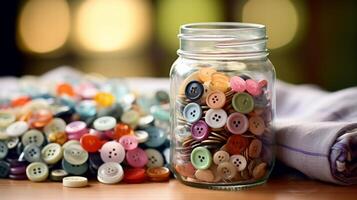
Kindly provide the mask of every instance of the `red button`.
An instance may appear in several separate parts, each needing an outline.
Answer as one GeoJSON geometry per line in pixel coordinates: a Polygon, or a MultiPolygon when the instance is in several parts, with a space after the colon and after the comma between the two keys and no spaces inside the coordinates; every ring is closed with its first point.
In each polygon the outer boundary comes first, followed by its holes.
{"type": "Polygon", "coordinates": [[[234,135],[230,137],[229,138],[227,142],[227,150],[231,155],[240,154],[249,146],[249,140],[246,138],[240,135],[234,135]]]}
{"type": "Polygon", "coordinates": [[[95,135],[86,134],[82,136],[80,140],[81,145],[86,151],[91,152],[96,152],[100,149],[103,144],[99,137],[95,135]]]}
{"type": "Polygon", "coordinates": [[[128,135],[133,133],[133,129],[130,126],[130,125],[124,123],[121,123],[117,124],[114,131],[115,131],[114,136],[113,134],[113,139],[116,140],[121,139],[119,138],[125,135],[128,135]]]}
{"type": "Polygon", "coordinates": [[[124,172],[124,176],[123,181],[126,183],[140,183],[145,182],[147,178],[146,174],[146,170],[142,168],[132,168],[128,169],[125,169],[124,172]]]}

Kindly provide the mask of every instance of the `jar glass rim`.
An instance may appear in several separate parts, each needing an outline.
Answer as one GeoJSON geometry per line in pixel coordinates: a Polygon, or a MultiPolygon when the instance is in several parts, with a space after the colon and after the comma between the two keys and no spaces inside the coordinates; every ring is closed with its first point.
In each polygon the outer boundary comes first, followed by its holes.
{"type": "Polygon", "coordinates": [[[248,30],[265,29],[265,25],[252,23],[229,22],[228,22],[205,22],[201,23],[193,23],[185,24],[180,27],[182,33],[194,31],[202,31],[206,30],[211,32],[211,31],[215,30],[234,31],[244,30],[248,30]]]}

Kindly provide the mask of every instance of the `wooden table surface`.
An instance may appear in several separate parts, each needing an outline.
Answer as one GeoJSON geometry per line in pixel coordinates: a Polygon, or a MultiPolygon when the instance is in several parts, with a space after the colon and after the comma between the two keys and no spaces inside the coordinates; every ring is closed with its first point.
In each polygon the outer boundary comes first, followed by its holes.
{"type": "Polygon", "coordinates": [[[0,200],[16,199],[37,200],[44,199],[48,200],[65,199],[71,199],[75,200],[84,199],[101,199],[132,200],[184,199],[196,199],[207,200],[220,199],[224,200],[233,199],[251,200],[260,199],[268,200],[273,199],[309,199],[340,200],[357,199],[357,186],[343,187],[309,180],[278,178],[270,179],[267,184],[246,190],[240,191],[221,191],[193,188],[182,184],[175,180],[169,182],[161,183],[128,184],[110,185],[106,185],[95,182],[90,182],[89,186],[85,188],[64,188],[61,183],[50,182],[36,183],[26,181],[0,180],[0,200]]]}

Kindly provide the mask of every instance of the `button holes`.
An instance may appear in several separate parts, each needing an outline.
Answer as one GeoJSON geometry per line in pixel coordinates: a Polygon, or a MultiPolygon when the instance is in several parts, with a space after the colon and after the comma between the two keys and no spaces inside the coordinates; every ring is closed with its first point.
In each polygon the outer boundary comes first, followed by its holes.
{"type": "Polygon", "coordinates": [[[112,158],[111,154],[110,156],[109,154],[108,158],[112,158]]]}
{"type": "Polygon", "coordinates": [[[218,117],[218,114],[215,114],[214,117],[218,117]]]}
{"type": "Polygon", "coordinates": [[[114,153],[114,156],[117,156],[117,153],[114,153]]]}
{"type": "Polygon", "coordinates": [[[201,157],[202,156],[198,155],[198,158],[201,159],[201,157]]]}
{"type": "Polygon", "coordinates": [[[218,118],[221,119],[221,116],[219,114],[218,118]]]}
{"type": "Polygon", "coordinates": [[[114,149],[113,147],[113,151],[116,151],[115,147],[114,149]]]}
{"type": "Polygon", "coordinates": [[[109,151],[109,154],[112,154],[112,151],[109,151]]]}

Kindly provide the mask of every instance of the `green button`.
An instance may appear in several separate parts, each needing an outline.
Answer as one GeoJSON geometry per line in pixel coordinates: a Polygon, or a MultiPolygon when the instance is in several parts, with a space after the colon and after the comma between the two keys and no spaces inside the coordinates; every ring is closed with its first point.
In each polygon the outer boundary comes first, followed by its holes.
{"type": "Polygon", "coordinates": [[[86,173],[88,169],[88,163],[86,162],[80,165],[74,165],[69,163],[64,159],[62,159],[62,168],[68,173],[74,175],[81,175],[86,173]]]}
{"type": "Polygon", "coordinates": [[[242,113],[246,113],[244,114],[251,112],[254,108],[254,101],[252,97],[252,96],[247,93],[243,92],[244,93],[237,93],[233,96],[232,103],[233,108],[238,112],[242,113]]]}
{"type": "Polygon", "coordinates": [[[65,170],[61,169],[54,169],[56,170],[52,170],[50,174],[50,178],[52,181],[56,181],[58,182],[62,181],[63,178],[69,175],[65,170]]]}
{"type": "Polygon", "coordinates": [[[132,127],[136,127],[137,123],[138,125],[139,118],[139,114],[138,112],[133,110],[129,110],[129,111],[124,112],[122,116],[121,117],[121,121],[124,123],[128,124],[132,127]]]}
{"type": "Polygon", "coordinates": [[[24,146],[26,146],[30,144],[34,144],[38,146],[39,147],[43,144],[45,139],[43,133],[40,131],[36,129],[32,129],[24,133],[21,138],[21,141],[24,146]]]}
{"type": "Polygon", "coordinates": [[[39,162],[34,162],[27,166],[26,170],[26,174],[29,180],[36,182],[38,182],[45,181],[47,178],[49,174],[49,170],[47,165],[45,163],[39,162]]]}
{"type": "Polygon", "coordinates": [[[0,160],[0,178],[7,178],[10,172],[10,167],[9,163],[8,163],[4,161],[0,160]]]}
{"type": "Polygon", "coordinates": [[[74,144],[67,147],[64,150],[63,156],[66,161],[71,164],[76,165],[80,165],[86,162],[87,161],[89,156],[87,151],[85,151],[81,145],[78,145],[74,144]]]}
{"type": "Polygon", "coordinates": [[[6,144],[2,141],[0,141],[0,160],[4,159],[7,155],[8,153],[8,148],[6,144]]]}
{"type": "Polygon", "coordinates": [[[58,162],[62,157],[63,153],[62,147],[59,144],[55,143],[52,143],[48,144],[43,148],[41,152],[41,156],[44,162],[48,164],[54,164],[58,162]]]}
{"type": "Polygon", "coordinates": [[[212,160],[212,156],[210,152],[207,148],[203,147],[196,147],[191,153],[191,162],[193,166],[197,169],[207,169],[211,166],[212,160]]]}

